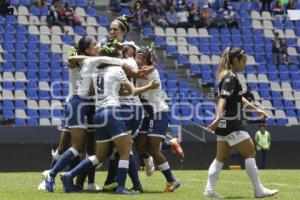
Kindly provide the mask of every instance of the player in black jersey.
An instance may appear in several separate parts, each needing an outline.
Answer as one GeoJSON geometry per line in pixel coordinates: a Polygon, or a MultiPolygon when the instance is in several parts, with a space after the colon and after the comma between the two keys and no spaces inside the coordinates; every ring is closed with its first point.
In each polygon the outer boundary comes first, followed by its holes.
{"type": "Polygon", "coordinates": [[[210,131],[213,132],[217,135],[217,153],[216,157],[210,166],[208,172],[208,178],[204,193],[204,196],[209,197],[220,197],[215,191],[216,182],[224,163],[230,156],[232,148],[235,147],[245,159],[245,167],[248,175],[254,187],[254,193],[255,197],[262,197],[271,196],[277,194],[279,190],[271,190],[266,188],[261,184],[255,160],[255,148],[253,142],[248,133],[244,131],[241,122],[241,116],[240,112],[242,105],[256,111],[262,117],[266,118],[267,114],[242,97],[242,87],[239,81],[236,73],[244,70],[246,65],[247,55],[243,49],[229,47],[224,50],[219,63],[217,75],[219,85],[218,90],[218,101],[216,117],[214,121],[206,128],[210,131]]]}

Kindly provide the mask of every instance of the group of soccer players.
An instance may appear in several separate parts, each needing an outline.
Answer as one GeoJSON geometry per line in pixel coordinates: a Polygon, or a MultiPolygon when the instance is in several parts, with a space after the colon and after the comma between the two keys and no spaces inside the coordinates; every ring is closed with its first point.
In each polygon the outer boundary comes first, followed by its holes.
{"type": "MultiPolygon", "coordinates": [[[[131,18],[127,16],[118,17],[110,23],[109,36],[98,43],[93,37],[85,36],[80,39],[76,48],[72,48],[69,52],[70,94],[66,101],[64,110],[65,118],[61,126],[62,134],[58,148],[52,155],[53,159],[50,169],[44,172],[45,180],[39,185],[39,189],[44,189],[50,192],[54,192],[55,176],[68,165],[70,170],[60,175],[65,192],[77,192],[82,191],[86,177],[88,178],[88,190],[100,190],[95,183],[95,169],[109,158],[108,173],[102,190],[113,191],[119,194],[133,194],[144,191],[138,175],[138,167],[132,150],[134,146],[139,156],[143,159],[148,177],[152,175],[155,162],[167,181],[167,186],[163,192],[172,192],[181,186],[173,174],[166,158],[162,153],[161,149],[173,149],[182,160],[184,155],[180,146],[176,142],[166,140],[169,110],[160,82],[159,74],[155,66],[157,61],[153,45],[141,49],[133,42],[124,39],[130,30],[129,22],[131,18]],[[127,173],[131,179],[133,186],[130,190],[125,188],[127,173]],[[87,154],[86,158],[82,159],[83,153],[87,154]],[[72,181],[77,176],[76,183],[72,181]]],[[[245,70],[247,56],[243,49],[227,47],[221,57],[218,70],[219,95],[217,109],[216,119],[208,126],[207,130],[217,135],[217,154],[208,171],[208,178],[204,193],[206,197],[220,197],[215,191],[216,182],[223,165],[230,155],[232,148],[237,148],[245,160],[246,171],[254,187],[254,197],[263,197],[275,195],[278,191],[265,188],[260,181],[255,161],[255,151],[253,143],[248,133],[243,130],[238,110],[243,105],[257,111],[262,117],[267,117],[266,113],[255,106],[242,97],[242,88],[236,73],[245,70]]]]}

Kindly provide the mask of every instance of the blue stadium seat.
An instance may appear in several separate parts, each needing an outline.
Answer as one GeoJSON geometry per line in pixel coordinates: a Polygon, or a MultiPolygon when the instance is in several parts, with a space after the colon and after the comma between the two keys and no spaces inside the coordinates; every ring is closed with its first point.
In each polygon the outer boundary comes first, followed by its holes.
{"type": "Polygon", "coordinates": [[[36,100],[40,98],[38,96],[37,93],[37,89],[35,88],[36,89],[28,88],[27,91],[27,95],[28,99],[32,100],[36,100]]]}
{"type": "Polygon", "coordinates": [[[279,77],[282,82],[289,82],[290,80],[289,75],[286,73],[279,73],[279,77]]]}
{"type": "Polygon", "coordinates": [[[6,90],[14,90],[14,86],[13,82],[3,82],[3,89],[6,90]]]}
{"type": "Polygon", "coordinates": [[[190,45],[197,46],[200,44],[196,37],[189,37],[188,36],[187,41],[190,45]]]}
{"type": "Polygon", "coordinates": [[[177,56],[178,54],[177,47],[172,45],[167,45],[166,50],[167,55],[170,56],[177,56]]]}
{"type": "Polygon", "coordinates": [[[200,67],[199,66],[195,64],[191,64],[190,67],[190,73],[193,74],[200,74],[201,72],[200,67]]]}
{"type": "Polygon", "coordinates": [[[25,6],[29,6],[30,4],[30,0],[19,0],[19,4],[25,6]]]}
{"type": "Polygon", "coordinates": [[[16,100],[15,103],[15,108],[18,109],[26,109],[27,107],[24,101],[22,100],[16,100]]]}
{"type": "Polygon", "coordinates": [[[38,71],[38,68],[37,63],[33,62],[29,62],[27,63],[28,69],[28,71],[34,71],[34,72],[38,71]]]}
{"type": "Polygon", "coordinates": [[[49,8],[46,6],[42,7],[40,9],[40,16],[47,16],[48,14],[49,8]]]}
{"type": "Polygon", "coordinates": [[[47,44],[40,44],[39,49],[41,53],[49,53],[50,51],[49,45],[47,44]]]}
{"type": "Polygon", "coordinates": [[[109,21],[107,17],[103,16],[99,16],[98,19],[98,23],[102,26],[107,27],[109,25],[109,21]]]}
{"type": "Polygon", "coordinates": [[[29,8],[29,12],[33,15],[38,16],[40,15],[40,9],[38,7],[32,6],[29,8]]]}
{"type": "Polygon", "coordinates": [[[296,47],[297,46],[297,42],[296,39],[289,38],[288,37],[286,41],[288,46],[291,47],[296,47]]]}
{"type": "Polygon", "coordinates": [[[32,53],[28,53],[27,56],[27,60],[31,62],[39,62],[39,60],[36,54],[32,53]]]}
{"type": "Polygon", "coordinates": [[[26,62],[27,60],[27,59],[24,53],[17,53],[16,56],[16,62],[26,62]]]}
{"type": "Polygon", "coordinates": [[[24,119],[19,118],[15,118],[15,125],[18,126],[26,126],[27,124],[26,125],[26,120],[24,119]]]}
{"type": "Polygon", "coordinates": [[[271,98],[271,96],[269,92],[267,91],[259,91],[260,97],[263,99],[270,100],[271,98]]]}
{"type": "Polygon", "coordinates": [[[42,81],[48,81],[46,82],[50,81],[50,77],[48,71],[40,71],[39,74],[39,80],[42,81]]]}
{"type": "Polygon", "coordinates": [[[285,110],[287,111],[285,112],[287,117],[297,117],[297,115],[295,111],[291,109],[287,109],[289,110],[285,110]]]}
{"type": "Polygon", "coordinates": [[[11,63],[13,62],[5,62],[3,65],[3,72],[14,72],[15,70],[15,66],[11,63]]]}
{"type": "Polygon", "coordinates": [[[288,20],[284,23],[285,30],[286,29],[294,29],[295,27],[292,21],[288,20]]]}
{"type": "Polygon", "coordinates": [[[75,42],[72,36],[68,35],[64,35],[63,38],[63,42],[70,45],[74,45],[75,42]]]}
{"type": "Polygon", "coordinates": [[[15,82],[15,89],[18,90],[25,90],[26,88],[26,86],[24,82],[15,82]]]}
{"type": "Polygon", "coordinates": [[[16,47],[16,51],[22,53],[27,53],[27,49],[23,43],[17,42],[16,47]]]}
{"type": "Polygon", "coordinates": [[[38,77],[36,72],[34,71],[27,71],[27,79],[30,80],[34,81],[38,80],[38,77]]]}
{"type": "Polygon", "coordinates": [[[29,126],[38,126],[39,125],[37,119],[35,119],[31,118],[27,120],[29,126]]]}
{"type": "MultiPolygon", "coordinates": [[[[210,42],[208,38],[200,38],[199,41],[199,45],[210,45],[210,42]]],[[[219,40],[218,43],[219,45],[219,40]]]]}
{"type": "Polygon", "coordinates": [[[76,6],[81,7],[87,7],[87,5],[85,1],[86,0],[76,0],[76,6]]]}
{"type": "Polygon", "coordinates": [[[24,34],[18,34],[16,39],[16,43],[19,44],[20,43],[24,44],[28,42],[27,39],[26,35],[24,34]]]}
{"type": "Polygon", "coordinates": [[[48,91],[40,90],[39,91],[39,99],[42,100],[50,100],[51,98],[51,97],[48,91]]]}
{"type": "Polygon", "coordinates": [[[28,38],[28,43],[30,44],[35,43],[39,43],[39,39],[38,39],[37,35],[29,35],[28,38]]]}
{"type": "Polygon", "coordinates": [[[11,43],[4,43],[3,49],[7,52],[12,53],[16,52],[15,51],[14,45],[11,43]]]}
{"type": "Polygon", "coordinates": [[[266,74],[268,72],[266,66],[264,65],[259,65],[257,68],[257,73],[260,74],[266,74]]]}
{"type": "Polygon", "coordinates": [[[40,109],[42,110],[39,110],[39,116],[42,118],[50,118],[51,116],[49,110],[44,109],[40,109]]]}
{"type": "Polygon", "coordinates": [[[156,46],[161,47],[161,46],[165,46],[166,44],[166,42],[164,38],[162,37],[157,36],[156,38],[155,36],[155,41],[154,41],[156,46]]]}
{"type": "Polygon", "coordinates": [[[282,99],[282,97],[281,92],[277,91],[271,91],[272,99],[275,99],[273,100],[278,99],[282,99]]]}
{"type": "Polygon", "coordinates": [[[9,24],[13,25],[16,25],[18,23],[16,19],[16,16],[12,15],[8,15],[4,18],[6,18],[6,24],[11,25],[9,24]]]}
{"type": "Polygon", "coordinates": [[[220,34],[223,38],[225,36],[226,37],[230,37],[231,35],[229,29],[225,28],[223,28],[220,30],[220,34]]]}
{"type": "Polygon", "coordinates": [[[189,87],[187,82],[179,82],[179,86],[178,84],[179,88],[179,91],[182,92],[188,92],[189,91],[189,87]]]}
{"type": "Polygon", "coordinates": [[[188,65],[189,64],[189,60],[187,56],[183,55],[178,55],[177,59],[177,63],[180,65],[188,65]]]}
{"type": "Polygon", "coordinates": [[[284,27],[282,23],[279,19],[276,19],[274,23],[274,27],[278,29],[283,29],[284,27]]]}
{"type": "Polygon", "coordinates": [[[276,119],[277,123],[277,125],[281,126],[285,126],[287,124],[287,120],[284,118],[278,118],[280,119],[276,119]]]}
{"type": "Polygon", "coordinates": [[[75,33],[82,36],[86,35],[86,33],[85,29],[81,26],[75,26],[74,31],[75,33]]]}
{"type": "Polygon", "coordinates": [[[219,29],[214,28],[210,28],[209,30],[209,34],[214,37],[219,37],[220,35],[219,31],[217,30],[219,29]]]}
{"type": "Polygon", "coordinates": [[[3,111],[3,118],[6,119],[14,119],[15,115],[14,117],[14,113],[12,109],[8,109],[4,108],[3,111]]]}
{"type": "Polygon", "coordinates": [[[271,118],[267,118],[269,119],[266,119],[266,124],[267,126],[271,126],[276,125],[275,119],[271,118]]]}
{"type": "Polygon", "coordinates": [[[21,25],[17,25],[17,34],[27,34],[28,32],[27,28],[25,27],[27,26],[21,25]]]}
{"type": "Polygon", "coordinates": [[[273,107],[275,107],[277,109],[283,109],[284,108],[283,104],[281,100],[273,100],[273,107]]]}
{"type": "Polygon", "coordinates": [[[41,53],[40,52],[39,57],[40,62],[48,62],[49,64],[50,60],[50,59],[47,53],[41,53]]]}
{"type": "Polygon", "coordinates": [[[88,15],[92,17],[96,17],[97,16],[97,12],[94,8],[90,7],[89,6],[86,10],[88,15]]]}
{"type": "Polygon", "coordinates": [[[152,28],[150,27],[144,27],[143,30],[143,36],[147,38],[152,37],[156,36],[155,35],[155,34],[152,28]]]}
{"type": "Polygon", "coordinates": [[[201,45],[199,47],[199,51],[203,54],[210,55],[211,53],[210,48],[209,50],[209,46],[205,46],[201,45]]]}
{"type": "Polygon", "coordinates": [[[269,83],[260,83],[259,86],[260,90],[270,90],[270,86],[269,83]]]}
{"type": "Polygon", "coordinates": [[[6,109],[15,109],[15,106],[13,101],[11,100],[3,100],[3,108],[6,109]]]}
{"type": "Polygon", "coordinates": [[[294,109],[295,107],[294,102],[290,100],[284,100],[284,105],[285,109],[294,109]]]}

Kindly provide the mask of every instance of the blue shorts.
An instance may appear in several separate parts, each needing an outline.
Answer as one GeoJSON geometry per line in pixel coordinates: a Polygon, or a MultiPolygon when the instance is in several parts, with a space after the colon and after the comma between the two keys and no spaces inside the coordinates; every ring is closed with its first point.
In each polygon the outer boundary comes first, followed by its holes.
{"type": "Polygon", "coordinates": [[[122,119],[122,117],[120,113],[120,108],[118,107],[106,107],[108,108],[103,108],[96,111],[95,119],[95,123],[97,127],[96,130],[96,141],[101,142],[109,142],[119,137],[130,134],[127,131],[125,124],[121,119],[122,119]]]}
{"type": "Polygon", "coordinates": [[[136,137],[142,125],[143,116],[143,110],[142,106],[136,105],[121,105],[121,108],[120,113],[123,120],[125,124],[127,131],[127,132],[131,132],[132,136],[132,137],[136,137]]]}
{"type": "Polygon", "coordinates": [[[157,112],[159,113],[155,113],[150,116],[145,117],[143,120],[142,126],[140,130],[140,133],[143,133],[150,137],[155,137],[166,138],[166,133],[167,133],[169,117],[168,116],[168,112],[157,112]]]}
{"type": "Polygon", "coordinates": [[[63,109],[64,107],[63,111],[63,115],[61,119],[61,124],[62,125],[58,126],[58,130],[64,132],[70,132],[70,130],[67,124],[67,119],[66,114],[69,102],[67,101],[65,101],[64,104],[63,109]]]}
{"type": "Polygon", "coordinates": [[[75,95],[70,99],[65,113],[66,115],[67,120],[66,125],[69,129],[74,128],[81,128],[86,129],[93,124],[95,109],[94,101],[92,100],[84,99],[76,95],[75,95]]]}

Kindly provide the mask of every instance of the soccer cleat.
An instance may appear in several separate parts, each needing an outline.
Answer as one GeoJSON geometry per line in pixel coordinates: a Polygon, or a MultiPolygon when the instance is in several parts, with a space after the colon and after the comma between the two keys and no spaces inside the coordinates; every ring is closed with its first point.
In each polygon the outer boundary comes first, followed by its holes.
{"type": "Polygon", "coordinates": [[[61,175],[61,179],[65,192],[69,193],[72,192],[81,192],[82,190],[81,188],[73,184],[73,179],[72,177],[67,174],[69,173],[64,173],[61,175]]]}
{"type": "Polygon", "coordinates": [[[139,186],[135,186],[130,189],[130,191],[132,191],[140,193],[144,193],[144,191],[142,185],[137,185],[139,186]]]}
{"type": "Polygon", "coordinates": [[[46,185],[46,189],[48,192],[52,192],[55,190],[53,188],[55,183],[55,179],[49,176],[48,176],[45,181],[46,185]]]}
{"type": "Polygon", "coordinates": [[[105,185],[102,187],[102,191],[108,192],[116,190],[118,186],[117,182],[115,182],[105,185]]]}
{"type": "Polygon", "coordinates": [[[148,159],[144,159],[145,167],[146,171],[146,175],[149,177],[153,175],[155,168],[152,156],[151,155],[148,159]]]}
{"type": "Polygon", "coordinates": [[[118,194],[127,195],[133,195],[138,194],[138,192],[126,189],[127,188],[122,188],[120,187],[119,189],[119,186],[116,190],[117,195],[118,194]]]}
{"type": "Polygon", "coordinates": [[[86,188],[90,191],[100,191],[100,187],[95,183],[91,183],[87,185],[89,186],[86,188]]]}
{"type": "Polygon", "coordinates": [[[38,186],[38,190],[46,190],[46,182],[44,179],[38,186]]]}
{"type": "Polygon", "coordinates": [[[174,192],[176,189],[180,187],[180,183],[177,181],[173,181],[175,182],[169,182],[168,181],[167,186],[164,191],[166,193],[174,192]]]}
{"type": "Polygon", "coordinates": [[[219,194],[212,190],[206,190],[208,191],[204,191],[203,196],[207,198],[222,198],[219,194]]]}
{"type": "Polygon", "coordinates": [[[174,153],[182,160],[184,159],[184,153],[182,148],[179,143],[178,143],[176,138],[174,138],[170,140],[171,144],[171,149],[173,152],[174,153]]]}
{"type": "Polygon", "coordinates": [[[38,186],[38,190],[46,190],[46,180],[49,174],[50,170],[45,170],[44,172],[43,170],[42,177],[42,181],[38,186]]]}
{"type": "Polygon", "coordinates": [[[274,189],[276,190],[272,190],[267,188],[264,188],[260,191],[255,191],[255,198],[262,198],[276,195],[279,191],[280,190],[274,189]]]}

